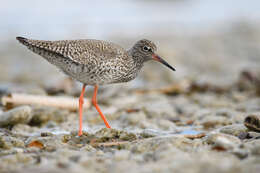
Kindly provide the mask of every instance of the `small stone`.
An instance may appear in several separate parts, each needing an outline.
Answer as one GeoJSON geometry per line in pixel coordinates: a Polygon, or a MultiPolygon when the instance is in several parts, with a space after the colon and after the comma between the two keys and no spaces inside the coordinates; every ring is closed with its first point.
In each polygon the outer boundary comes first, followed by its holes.
{"type": "Polygon", "coordinates": [[[246,117],[244,121],[244,125],[250,130],[258,132],[260,132],[260,115],[250,115],[246,117]]]}
{"type": "Polygon", "coordinates": [[[42,149],[44,146],[42,142],[36,140],[31,142],[28,144],[28,147],[34,147],[42,149]]]}
{"type": "Polygon", "coordinates": [[[33,133],[38,130],[37,127],[33,127],[29,125],[25,124],[16,124],[18,125],[14,125],[12,129],[12,133],[16,133],[26,135],[24,134],[28,134],[28,135],[33,133]]]}
{"type": "Polygon", "coordinates": [[[230,135],[219,133],[214,133],[216,132],[209,134],[206,139],[206,142],[211,145],[212,145],[212,149],[215,149],[221,151],[230,150],[236,148],[241,142],[238,138],[230,135]]]}
{"type": "Polygon", "coordinates": [[[42,132],[41,135],[41,137],[53,136],[54,135],[50,132],[42,132]]]}
{"type": "Polygon", "coordinates": [[[239,158],[242,159],[244,159],[248,156],[249,152],[245,149],[238,147],[239,148],[235,148],[232,152],[234,154],[239,158]]]}
{"type": "Polygon", "coordinates": [[[27,148],[34,147],[45,150],[50,152],[54,151],[58,148],[62,148],[64,147],[64,143],[62,141],[62,136],[47,136],[43,137],[39,136],[33,136],[26,139],[25,143],[27,147],[27,148]]]}
{"type": "Polygon", "coordinates": [[[96,149],[90,145],[86,144],[85,146],[80,149],[80,150],[85,151],[92,152],[96,151],[96,149]]]}
{"type": "Polygon", "coordinates": [[[168,120],[162,119],[158,119],[160,120],[156,120],[158,124],[159,127],[163,130],[173,130],[171,131],[176,130],[176,127],[174,123],[168,120]]]}
{"type": "Polygon", "coordinates": [[[248,131],[246,127],[242,124],[235,124],[231,125],[225,126],[219,129],[219,132],[232,135],[238,137],[242,132],[244,133],[248,131]]]}
{"type": "Polygon", "coordinates": [[[238,138],[242,140],[246,139],[250,139],[251,137],[249,133],[247,132],[241,132],[238,136],[238,138]]]}
{"type": "Polygon", "coordinates": [[[201,124],[205,129],[213,128],[217,126],[224,126],[228,125],[232,123],[231,120],[230,121],[227,117],[219,116],[206,116],[208,117],[204,117],[203,120],[202,120],[197,124],[201,124]]]}
{"type": "Polygon", "coordinates": [[[159,131],[151,129],[144,129],[143,132],[140,133],[140,136],[143,138],[149,138],[161,135],[161,133],[159,131]]]}
{"type": "Polygon", "coordinates": [[[7,112],[2,113],[0,116],[0,127],[3,127],[12,126],[16,124],[28,124],[32,117],[32,111],[31,107],[27,106],[22,106],[13,109],[7,112]]]}
{"type": "Polygon", "coordinates": [[[66,143],[70,141],[72,137],[72,135],[69,135],[67,134],[62,137],[62,142],[66,143]]]}

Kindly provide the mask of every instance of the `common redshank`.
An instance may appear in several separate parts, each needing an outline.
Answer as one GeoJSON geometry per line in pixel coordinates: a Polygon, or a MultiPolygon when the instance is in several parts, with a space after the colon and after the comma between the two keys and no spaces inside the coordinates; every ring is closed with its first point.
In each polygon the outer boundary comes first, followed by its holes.
{"type": "Polygon", "coordinates": [[[158,61],[174,71],[176,70],[159,56],[155,52],[157,49],[156,45],[152,42],[146,39],[142,39],[135,43],[133,47],[128,50],[123,49],[121,46],[113,43],[104,41],[91,39],[71,40],[52,41],[34,40],[21,37],[16,37],[17,40],[35,53],[43,57],[52,64],[61,69],[64,73],[77,80],[83,83],[82,90],[79,99],[79,128],[78,135],[82,136],[82,113],[83,99],[86,85],[90,85],[94,86],[94,93],[92,98],[92,102],[98,112],[103,120],[107,128],[111,128],[108,122],[98,106],[96,96],[97,98],[98,86],[101,85],[115,83],[127,82],[134,79],[137,75],[145,62],[152,60],[158,61]]]}

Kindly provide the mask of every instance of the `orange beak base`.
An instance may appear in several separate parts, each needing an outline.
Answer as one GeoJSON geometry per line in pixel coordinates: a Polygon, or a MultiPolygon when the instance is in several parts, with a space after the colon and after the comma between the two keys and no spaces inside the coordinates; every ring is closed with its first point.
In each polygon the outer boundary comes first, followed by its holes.
{"type": "Polygon", "coordinates": [[[159,56],[155,54],[152,55],[153,60],[157,61],[163,64],[169,68],[174,71],[176,71],[175,68],[174,68],[159,56]]]}

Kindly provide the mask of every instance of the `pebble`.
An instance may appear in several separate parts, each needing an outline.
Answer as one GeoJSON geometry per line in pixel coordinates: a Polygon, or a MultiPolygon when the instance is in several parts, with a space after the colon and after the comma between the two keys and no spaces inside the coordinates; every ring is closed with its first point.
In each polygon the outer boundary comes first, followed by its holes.
{"type": "Polygon", "coordinates": [[[250,115],[246,117],[244,121],[244,125],[250,130],[258,132],[260,132],[260,115],[250,115]]]}
{"type": "Polygon", "coordinates": [[[239,144],[241,144],[241,140],[236,137],[231,135],[220,133],[213,132],[209,134],[206,139],[206,142],[212,146],[212,149],[223,150],[231,150],[237,147],[238,147],[239,144]]]}
{"type": "Polygon", "coordinates": [[[158,126],[161,128],[159,129],[166,130],[171,130],[171,131],[175,130],[176,132],[176,125],[172,122],[168,120],[164,119],[159,119],[157,120],[158,126]]]}
{"type": "Polygon", "coordinates": [[[215,128],[217,126],[223,126],[223,125],[225,126],[231,124],[231,123],[230,119],[226,117],[216,116],[207,116],[202,119],[204,120],[196,121],[196,124],[200,124],[204,126],[203,127],[206,129],[215,128]]]}
{"type": "Polygon", "coordinates": [[[219,132],[231,135],[238,137],[242,134],[240,133],[244,133],[248,132],[247,128],[242,124],[232,124],[234,125],[230,125],[222,127],[219,130],[219,132]]]}
{"type": "Polygon", "coordinates": [[[244,158],[248,157],[249,153],[248,149],[243,148],[239,147],[235,148],[234,149],[232,152],[233,154],[237,156],[237,157],[241,159],[246,159],[244,158]]]}
{"type": "Polygon", "coordinates": [[[162,135],[160,131],[152,129],[144,129],[140,134],[140,136],[144,138],[148,138],[157,136],[162,135]]]}
{"type": "Polygon", "coordinates": [[[94,152],[96,151],[96,149],[90,145],[86,144],[85,146],[80,149],[81,151],[94,152]]]}
{"type": "Polygon", "coordinates": [[[6,112],[2,113],[0,116],[0,127],[4,127],[11,126],[18,124],[25,124],[29,123],[32,117],[32,111],[31,107],[27,106],[20,106],[22,107],[18,107],[6,112]]]}

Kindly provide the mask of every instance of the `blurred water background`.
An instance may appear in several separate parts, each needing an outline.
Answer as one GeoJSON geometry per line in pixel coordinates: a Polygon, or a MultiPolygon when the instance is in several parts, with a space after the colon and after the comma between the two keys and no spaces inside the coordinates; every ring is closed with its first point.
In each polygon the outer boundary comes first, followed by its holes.
{"type": "Polygon", "coordinates": [[[0,67],[0,83],[46,84],[65,78],[55,67],[28,51],[14,39],[17,35],[35,39],[48,40],[79,39],[92,38],[111,41],[119,44],[126,48],[130,48],[138,39],[146,38],[154,41],[158,47],[158,53],[177,69],[175,75],[158,63],[148,63],[137,81],[127,84],[134,87],[143,86],[156,87],[177,81],[184,78],[190,78],[198,80],[209,80],[216,83],[228,83],[234,81],[243,69],[259,68],[260,60],[259,46],[260,40],[259,22],[260,18],[260,1],[256,0],[247,1],[241,0],[220,0],[216,1],[204,0],[129,0],[121,1],[117,0],[109,1],[101,0],[97,1],[81,0],[75,1],[51,0],[39,1],[29,0],[23,1],[12,0],[8,1],[1,1],[0,10],[0,56],[1,60],[0,67]]]}

